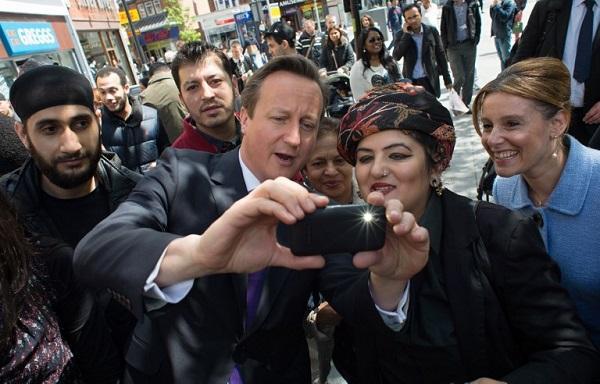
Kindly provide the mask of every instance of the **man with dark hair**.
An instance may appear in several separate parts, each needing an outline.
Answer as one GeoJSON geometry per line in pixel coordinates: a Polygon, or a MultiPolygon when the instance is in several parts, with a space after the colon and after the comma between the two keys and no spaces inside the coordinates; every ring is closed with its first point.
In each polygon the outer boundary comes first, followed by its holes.
{"type": "Polygon", "coordinates": [[[279,21],[272,24],[268,31],[264,34],[268,45],[270,54],[274,57],[286,55],[292,55],[297,54],[295,47],[295,33],[292,27],[284,22],[279,21]]]}
{"type": "Polygon", "coordinates": [[[191,42],[182,46],[175,57],[171,67],[173,77],[179,89],[180,98],[189,112],[183,123],[183,133],[171,144],[175,148],[185,148],[214,153],[225,152],[238,145],[241,137],[234,114],[234,92],[232,79],[233,73],[232,64],[227,56],[215,46],[204,42],[191,42]]]}
{"type": "Polygon", "coordinates": [[[442,7],[442,16],[440,29],[440,33],[443,44],[446,51],[454,79],[453,87],[456,92],[461,95],[464,103],[469,107],[472,97],[475,74],[475,67],[477,52],[477,46],[480,40],[481,28],[481,17],[477,0],[450,0],[442,7]]]}
{"type": "Polygon", "coordinates": [[[96,86],[103,102],[102,113],[102,143],[107,150],[114,152],[121,158],[124,166],[137,172],[144,173],[154,166],[163,149],[168,145],[168,137],[159,119],[157,109],[141,104],[129,96],[129,86],[125,74],[121,69],[114,67],[105,67],[98,71],[96,78],[96,86]]]}
{"type": "MultiPolygon", "coordinates": [[[[297,219],[327,202],[324,197],[309,194],[302,186],[290,180],[304,164],[316,140],[320,118],[324,114],[327,91],[321,82],[317,68],[308,60],[299,55],[274,58],[251,77],[243,93],[240,117],[244,138],[239,149],[222,154],[167,150],[155,172],[147,176],[119,210],[96,228],[77,249],[75,267],[83,278],[98,287],[109,286],[129,298],[138,317],[145,311],[150,315],[155,333],[139,337],[147,341],[148,361],[136,367],[140,382],[262,384],[310,382],[310,369],[305,336],[302,324],[309,295],[318,286],[330,294],[341,284],[354,284],[357,271],[351,268],[333,274],[331,269],[297,271],[304,268],[320,268],[324,263],[320,256],[294,257],[288,249],[276,245],[274,239],[277,220],[292,221],[280,208],[294,210],[297,219]]],[[[348,263],[350,258],[341,255],[332,262],[348,263]]]]}
{"type": "MultiPolygon", "coordinates": [[[[111,212],[125,199],[140,177],[122,166],[117,156],[101,152],[99,116],[96,112],[91,84],[84,76],[68,68],[59,66],[41,66],[22,74],[10,88],[10,100],[22,122],[16,123],[16,132],[32,156],[20,168],[0,179],[1,187],[18,209],[19,216],[37,247],[53,249],[65,245],[73,249],[83,236],[111,212]]],[[[65,332],[87,382],[116,382],[120,377],[121,360],[119,351],[127,344],[134,321],[129,312],[112,300],[106,309],[96,307],[92,294],[82,289],[72,275],[72,259],[45,260],[64,274],[64,280],[55,282],[66,295],[58,298],[62,303],[60,317],[68,323],[65,332]],[[112,325],[112,339],[105,325],[106,320],[112,325]],[[119,349],[110,342],[113,338],[119,349]]],[[[109,295],[102,293],[102,302],[109,295]]]]}
{"type": "MultiPolygon", "coordinates": [[[[390,6],[387,11],[387,26],[393,37],[395,37],[402,29],[402,20],[403,8],[398,4],[398,0],[392,0],[390,6]]],[[[392,47],[393,43],[394,43],[392,38],[392,42],[388,48],[388,50],[392,47]]]]}
{"type": "Polygon", "coordinates": [[[186,116],[187,112],[179,97],[179,92],[171,74],[171,68],[165,63],[158,62],[151,65],[149,71],[149,81],[147,87],[140,95],[143,105],[147,105],[156,109],[161,123],[167,134],[170,143],[174,142],[181,133],[183,129],[183,120],[186,116]]]}
{"type": "Polygon", "coordinates": [[[413,84],[422,86],[429,92],[439,98],[441,93],[439,81],[440,71],[447,89],[452,89],[452,80],[448,69],[448,65],[441,38],[436,28],[422,23],[420,9],[415,3],[405,6],[404,13],[405,22],[400,32],[395,36],[393,58],[399,60],[404,57],[403,76],[412,80],[413,84]]]}

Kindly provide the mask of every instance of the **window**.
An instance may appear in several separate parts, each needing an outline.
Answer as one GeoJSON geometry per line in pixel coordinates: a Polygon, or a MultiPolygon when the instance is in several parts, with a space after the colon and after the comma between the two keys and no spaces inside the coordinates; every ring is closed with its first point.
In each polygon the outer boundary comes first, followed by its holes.
{"type": "Polygon", "coordinates": [[[153,0],[153,3],[155,11],[157,14],[162,12],[161,0],[153,0]]]}
{"type": "Polygon", "coordinates": [[[147,16],[152,16],[156,14],[152,1],[148,1],[144,3],[144,4],[146,8],[146,12],[147,16]]]}
{"type": "Polygon", "coordinates": [[[146,18],[147,16],[144,4],[140,4],[138,5],[137,6],[138,12],[141,19],[146,18]]]}

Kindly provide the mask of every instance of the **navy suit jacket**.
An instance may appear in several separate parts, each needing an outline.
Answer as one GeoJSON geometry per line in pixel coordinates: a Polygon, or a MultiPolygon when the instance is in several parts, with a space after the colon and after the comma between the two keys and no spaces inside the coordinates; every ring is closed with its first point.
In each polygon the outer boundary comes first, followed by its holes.
{"type": "Polygon", "coordinates": [[[236,201],[247,194],[236,150],[223,154],[211,154],[197,151],[167,149],[156,169],[150,171],[120,207],[81,241],[76,252],[75,269],[84,280],[97,287],[109,287],[118,294],[127,298],[140,321],[133,338],[128,357],[129,364],[146,375],[157,378],[154,382],[199,383],[226,383],[235,363],[240,365],[245,383],[310,383],[310,366],[302,323],[310,294],[316,287],[329,296],[342,286],[357,281],[357,270],[350,268],[350,255],[335,257],[326,269],[299,271],[273,267],[268,269],[255,320],[248,330],[244,330],[246,274],[219,274],[196,279],[190,292],[180,303],[160,306],[143,295],[143,286],[167,245],[174,239],[191,234],[200,234],[236,201]],[[344,268],[335,268],[336,263],[344,264],[344,268]]]}

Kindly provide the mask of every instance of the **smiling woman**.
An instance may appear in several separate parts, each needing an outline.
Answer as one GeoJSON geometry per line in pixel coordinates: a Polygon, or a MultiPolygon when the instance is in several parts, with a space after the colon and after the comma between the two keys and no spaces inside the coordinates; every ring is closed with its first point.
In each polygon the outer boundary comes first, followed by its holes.
{"type": "MultiPolygon", "coordinates": [[[[495,204],[483,203],[476,205],[470,200],[442,188],[440,176],[449,165],[455,144],[453,123],[449,113],[431,93],[407,83],[398,83],[372,90],[342,118],[338,143],[339,153],[355,167],[359,190],[369,201],[384,200],[386,205],[401,203],[406,217],[412,217],[429,232],[429,254],[425,263],[418,263],[413,254],[414,249],[404,242],[396,225],[387,231],[381,264],[390,268],[370,270],[371,287],[384,285],[391,291],[393,286],[408,287],[404,295],[411,298],[407,308],[397,295],[391,309],[405,312],[406,318],[391,324],[373,309],[344,317],[343,323],[353,329],[359,382],[471,382],[479,384],[505,382],[542,383],[589,382],[598,364],[598,356],[576,314],[566,291],[560,286],[558,269],[548,256],[534,222],[495,204]],[[388,273],[400,265],[400,274],[388,273]]],[[[367,306],[367,301],[356,291],[356,301],[367,306]]]]}
{"type": "Polygon", "coordinates": [[[586,327],[589,331],[596,346],[600,348],[600,260],[597,256],[600,248],[600,237],[595,229],[600,219],[600,151],[585,147],[567,132],[570,116],[570,73],[559,59],[538,58],[520,62],[509,67],[494,80],[483,87],[474,102],[473,121],[483,145],[493,160],[498,177],[493,188],[494,199],[500,204],[538,218],[539,228],[549,254],[559,264],[562,274],[562,283],[568,290],[586,327]]]}

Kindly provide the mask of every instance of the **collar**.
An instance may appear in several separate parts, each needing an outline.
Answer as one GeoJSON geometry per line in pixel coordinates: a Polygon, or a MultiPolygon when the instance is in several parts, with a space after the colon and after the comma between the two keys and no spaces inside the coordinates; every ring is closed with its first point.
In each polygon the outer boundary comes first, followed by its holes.
{"type": "Polygon", "coordinates": [[[162,72],[164,73],[160,73],[156,74],[150,79],[149,84],[153,84],[164,80],[167,79],[173,79],[171,73],[167,72],[162,72]]]}
{"type": "Polygon", "coordinates": [[[186,122],[192,127],[195,132],[203,138],[209,143],[213,145],[217,148],[217,152],[223,152],[223,147],[235,147],[240,145],[241,139],[241,128],[238,119],[234,117],[236,128],[236,136],[230,141],[224,141],[216,138],[208,134],[197,128],[196,124],[193,118],[189,115],[183,120],[186,122]]]}
{"type": "Polygon", "coordinates": [[[241,155],[241,151],[238,151],[238,157],[247,191],[249,192],[253,190],[258,187],[261,183],[259,180],[246,165],[242,159],[241,155]]]}
{"type": "MultiPolygon", "coordinates": [[[[548,200],[547,204],[544,208],[556,211],[566,215],[577,215],[583,207],[588,190],[592,175],[592,163],[586,154],[587,149],[575,139],[569,135],[566,135],[564,143],[569,149],[566,163],[558,182],[551,194],[548,200]]],[[[512,206],[517,209],[534,206],[529,197],[527,184],[522,176],[523,175],[519,175],[513,191],[512,206]]]]}

